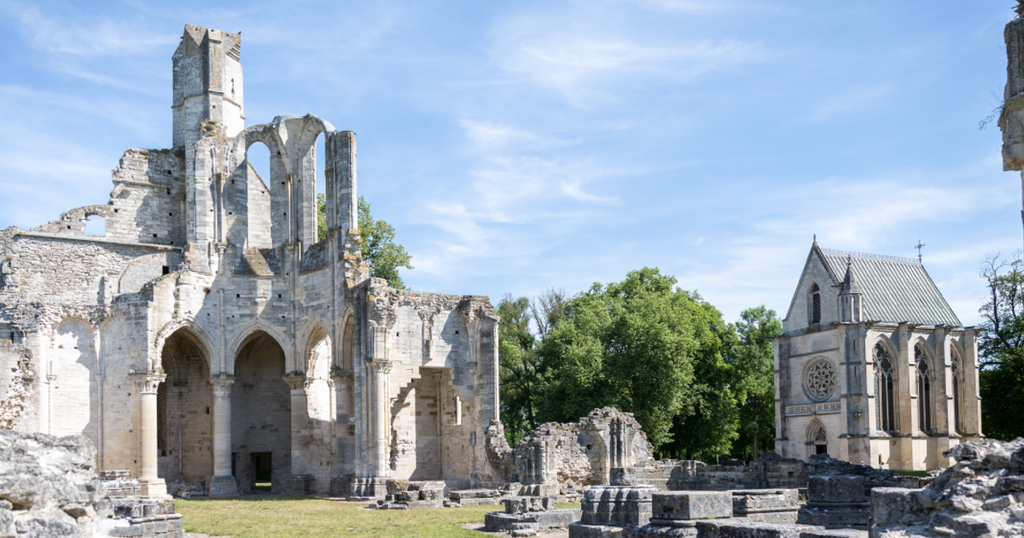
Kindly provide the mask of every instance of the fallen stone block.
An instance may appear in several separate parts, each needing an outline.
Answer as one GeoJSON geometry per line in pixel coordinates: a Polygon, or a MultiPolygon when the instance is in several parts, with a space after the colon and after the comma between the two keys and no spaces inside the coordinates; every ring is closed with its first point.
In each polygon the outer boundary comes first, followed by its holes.
{"type": "Polygon", "coordinates": [[[773,523],[796,523],[799,509],[799,497],[797,489],[761,489],[757,490],[732,490],[733,517],[744,517],[753,521],[773,523]]]}
{"type": "Polygon", "coordinates": [[[680,492],[662,492],[653,494],[653,505],[652,520],[689,520],[723,518],[733,517],[733,497],[730,492],[694,491],[682,491],[680,492]]]}

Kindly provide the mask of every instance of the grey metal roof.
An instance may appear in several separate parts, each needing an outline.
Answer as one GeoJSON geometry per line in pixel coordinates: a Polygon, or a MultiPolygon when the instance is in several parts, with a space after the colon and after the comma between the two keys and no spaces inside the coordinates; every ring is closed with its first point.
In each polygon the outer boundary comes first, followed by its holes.
{"type": "Polygon", "coordinates": [[[863,295],[863,302],[866,318],[874,321],[919,323],[924,324],[944,324],[960,327],[961,323],[918,259],[868,254],[818,248],[836,284],[842,283],[846,275],[848,262],[863,295]]]}

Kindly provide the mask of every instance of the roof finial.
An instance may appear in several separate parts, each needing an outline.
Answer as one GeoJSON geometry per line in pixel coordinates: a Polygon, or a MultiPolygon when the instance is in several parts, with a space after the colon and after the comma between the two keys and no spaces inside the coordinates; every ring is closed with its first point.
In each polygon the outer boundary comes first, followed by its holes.
{"type": "Polygon", "coordinates": [[[916,248],[919,252],[918,259],[919,257],[919,263],[923,262],[922,261],[922,257],[923,257],[921,252],[922,248],[927,245],[922,243],[920,239],[919,240],[918,245],[917,245],[913,248],[916,248]]]}
{"type": "Polygon", "coordinates": [[[848,253],[847,259],[847,263],[848,267],[852,265],[852,255],[849,255],[848,253]]]}
{"type": "Polygon", "coordinates": [[[813,243],[816,244],[816,234],[813,234],[813,243]]]}

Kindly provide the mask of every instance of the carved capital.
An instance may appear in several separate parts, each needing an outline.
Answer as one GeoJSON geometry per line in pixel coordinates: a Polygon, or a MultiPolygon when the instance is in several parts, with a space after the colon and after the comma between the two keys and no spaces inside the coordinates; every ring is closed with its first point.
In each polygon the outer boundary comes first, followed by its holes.
{"type": "Polygon", "coordinates": [[[216,398],[225,398],[230,397],[232,387],[235,380],[234,376],[230,376],[222,374],[220,376],[212,378],[209,381],[213,389],[213,396],[216,398]]]}
{"type": "Polygon", "coordinates": [[[159,385],[165,381],[167,375],[148,373],[136,374],[132,376],[137,392],[141,394],[156,394],[158,389],[159,385]]]}
{"type": "Polygon", "coordinates": [[[383,360],[376,360],[368,361],[368,365],[369,365],[372,371],[379,373],[386,374],[390,372],[393,365],[393,361],[383,360]]]}
{"type": "Polygon", "coordinates": [[[340,384],[348,380],[354,379],[354,369],[348,368],[334,368],[331,373],[331,377],[334,381],[336,383],[340,384]]]}
{"type": "Polygon", "coordinates": [[[301,389],[305,387],[306,380],[306,376],[301,374],[293,374],[287,375],[282,378],[292,391],[301,389]]]}

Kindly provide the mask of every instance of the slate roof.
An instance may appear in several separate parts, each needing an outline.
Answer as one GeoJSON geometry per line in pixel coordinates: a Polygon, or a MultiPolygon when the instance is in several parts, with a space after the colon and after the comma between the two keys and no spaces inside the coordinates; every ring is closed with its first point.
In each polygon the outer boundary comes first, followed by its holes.
{"type": "Polygon", "coordinates": [[[960,327],[961,323],[918,259],[868,254],[817,248],[837,285],[845,280],[849,259],[850,268],[863,295],[865,319],[888,322],[908,322],[926,324],[942,324],[960,327]]]}

